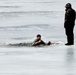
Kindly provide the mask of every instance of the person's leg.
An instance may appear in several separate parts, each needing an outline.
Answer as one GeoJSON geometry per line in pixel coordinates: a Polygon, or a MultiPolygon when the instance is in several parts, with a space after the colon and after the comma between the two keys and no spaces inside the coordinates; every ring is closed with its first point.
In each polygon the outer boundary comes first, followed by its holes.
{"type": "Polygon", "coordinates": [[[66,46],[69,42],[69,35],[68,37],[69,32],[68,28],[65,28],[65,33],[67,37],[67,43],[65,44],[66,46]]]}
{"type": "Polygon", "coordinates": [[[67,44],[64,45],[73,45],[74,43],[74,39],[73,28],[71,26],[69,29],[69,26],[66,30],[67,40],[67,44]]]}
{"type": "Polygon", "coordinates": [[[71,28],[69,29],[68,40],[69,45],[70,44],[74,44],[74,37],[73,28],[71,28]]]}

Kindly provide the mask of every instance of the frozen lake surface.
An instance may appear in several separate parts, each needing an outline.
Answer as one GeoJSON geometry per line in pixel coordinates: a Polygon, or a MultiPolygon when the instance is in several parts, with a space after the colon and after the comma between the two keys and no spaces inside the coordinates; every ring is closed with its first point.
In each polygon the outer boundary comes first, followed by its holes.
{"type": "MultiPolygon", "coordinates": [[[[73,7],[76,11],[76,0],[70,0],[66,1],[62,0],[0,0],[0,75],[76,75],[76,39],[75,40],[75,45],[73,46],[67,47],[64,45],[66,41],[66,38],[64,30],[64,21],[65,5],[66,3],[71,2],[73,6],[73,7]],[[50,40],[50,41],[55,42],[61,43],[57,45],[53,45],[48,47],[11,47],[7,46],[9,47],[4,46],[4,45],[20,43],[24,43],[32,42],[37,34],[41,34],[42,35],[42,39],[46,42],[50,40]]],[[[75,39],[76,37],[76,27],[74,32],[75,34],[75,39]]]]}
{"type": "Polygon", "coordinates": [[[0,48],[0,75],[51,75],[49,74],[56,75],[75,75],[76,73],[76,47],[74,46],[67,47],[62,44],[62,45],[53,46],[49,47],[39,48],[25,48],[27,47],[19,48],[0,48]]]}

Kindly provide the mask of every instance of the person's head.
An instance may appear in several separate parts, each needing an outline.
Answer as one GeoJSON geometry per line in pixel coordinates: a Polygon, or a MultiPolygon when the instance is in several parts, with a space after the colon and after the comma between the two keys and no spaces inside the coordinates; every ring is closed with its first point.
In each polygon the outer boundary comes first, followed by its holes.
{"type": "Polygon", "coordinates": [[[72,7],[71,3],[67,3],[65,6],[66,9],[72,8],[72,7]]]}
{"type": "Polygon", "coordinates": [[[41,35],[39,34],[35,37],[37,37],[37,40],[41,40],[41,35]]]}

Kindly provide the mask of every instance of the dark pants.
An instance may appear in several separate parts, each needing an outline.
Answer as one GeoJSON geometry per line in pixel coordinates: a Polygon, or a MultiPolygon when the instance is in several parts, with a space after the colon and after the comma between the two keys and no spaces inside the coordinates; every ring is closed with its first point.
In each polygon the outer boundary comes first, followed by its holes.
{"type": "Polygon", "coordinates": [[[74,44],[74,35],[73,31],[74,27],[69,27],[65,28],[65,30],[67,38],[67,43],[70,44],[74,44]]]}

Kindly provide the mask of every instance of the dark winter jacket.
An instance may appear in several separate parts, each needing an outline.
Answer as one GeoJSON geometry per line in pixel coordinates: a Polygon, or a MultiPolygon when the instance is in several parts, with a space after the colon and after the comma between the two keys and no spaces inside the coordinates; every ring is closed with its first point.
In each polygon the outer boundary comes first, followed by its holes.
{"type": "Polygon", "coordinates": [[[32,44],[34,46],[45,45],[46,43],[45,42],[41,40],[41,42],[38,42],[40,41],[36,39],[32,44]]]}
{"type": "Polygon", "coordinates": [[[75,23],[76,13],[74,9],[70,8],[68,9],[66,9],[65,18],[64,26],[65,28],[74,27],[75,23]]]}

